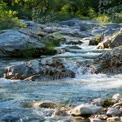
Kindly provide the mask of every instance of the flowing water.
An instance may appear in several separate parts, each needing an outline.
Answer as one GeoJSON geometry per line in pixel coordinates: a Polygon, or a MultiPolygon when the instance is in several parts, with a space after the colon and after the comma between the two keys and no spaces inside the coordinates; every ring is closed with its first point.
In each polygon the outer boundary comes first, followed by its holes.
{"type": "MultiPolygon", "coordinates": [[[[3,78],[0,79],[0,120],[3,118],[10,118],[12,115],[15,122],[57,122],[57,121],[62,119],[61,117],[57,118],[50,117],[53,111],[53,110],[38,108],[28,108],[24,107],[25,103],[30,103],[36,101],[47,101],[58,102],[62,102],[68,105],[75,105],[80,103],[89,102],[93,99],[95,98],[102,97],[111,97],[112,94],[118,93],[122,93],[122,74],[115,75],[97,74],[89,74],[91,73],[87,71],[84,73],[82,72],[84,67],[82,65],[78,67],[76,67],[76,62],[91,61],[97,56],[101,54],[103,52],[108,50],[97,50],[95,46],[88,46],[88,42],[86,40],[85,42],[82,46],[81,44],[82,49],[80,50],[75,50],[71,49],[70,52],[67,52],[63,54],[59,54],[52,57],[55,58],[61,58],[65,60],[63,61],[69,62],[66,66],[76,72],[76,77],[71,79],[72,78],[61,79],[63,80],[45,81],[25,81],[11,80],[7,80],[3,78]]],[[[26,61],[24,60],[16,60],[10,59],[6,60],[2,59],[0,60],[1,70],[6,66],[19,63],[26,61]]],[[[64,46],[66,45],[61,45],[64,46]]]]}

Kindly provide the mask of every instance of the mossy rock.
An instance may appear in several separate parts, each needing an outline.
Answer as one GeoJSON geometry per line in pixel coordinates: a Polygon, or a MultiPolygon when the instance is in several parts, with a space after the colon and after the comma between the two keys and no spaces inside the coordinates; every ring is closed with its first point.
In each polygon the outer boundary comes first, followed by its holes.
{"type": "Polygon", "coordinates": [[[102,106],[104,107],[108,107],[112,105],[113,105],[112,99],[111,98],[107,98],[107,100],[106,98],[102,106]]]}
{"type": "Polygon", "coordinates": [[[9,54],[12,56],[10,57],[16,58],[14,57],[21,58],[19,57],[24,58],[37,58],[41,56],[41,54],[43,54],[44,49],[28,49],[22,50],[16,49],[13,53],[9,54]]]}

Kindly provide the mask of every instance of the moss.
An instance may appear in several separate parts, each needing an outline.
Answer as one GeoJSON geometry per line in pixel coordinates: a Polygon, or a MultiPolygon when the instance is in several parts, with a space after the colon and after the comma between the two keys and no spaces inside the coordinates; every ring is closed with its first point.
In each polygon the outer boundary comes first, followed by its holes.
{"type": "Polygon", "coordinates": [[[22,50],[16,49],[13,53],[9,54],[12,56],[10,57],[16,58],[14,57],[21,58],[36,58],[40,57],[41,53],[42,55],[43,50],[37,49],[28,49],[22,50]]]}
{"type": "Polygon", "coordinates": [[[112,105],[113,103],[111,98],[107,98],[104,102],[103,107],[108,107],[112,105]]]}
{"type": "Polygon", "coordinates": [[[43,54],[48,55],[52,55],[56,54],[55,46],[56,47],[60,46],[60,41],[59,41],[55,38],[54,38],[50,40],[45,40],[41,41],[46,45],[46,47],[43,53],[43,54]]]}

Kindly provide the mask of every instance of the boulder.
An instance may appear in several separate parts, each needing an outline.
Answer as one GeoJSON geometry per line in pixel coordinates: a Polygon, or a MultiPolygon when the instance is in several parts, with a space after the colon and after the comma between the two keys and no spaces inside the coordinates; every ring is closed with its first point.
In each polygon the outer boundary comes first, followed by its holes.
{"type": "Polygon", "coordinates": [[[105,99],[101,98],[98,98],[93,100],[93,104],[97,105],[98,106],[102,106],[104,103],[105,99]]]}
{"type": "Polygon", "coordinates": [[[54,32],[56,33],[46,35],[43,39],[46,40],[50,40],[48,41],[55,40],[62,42],[63,40],[63,42],[66,41],[65,37],[61,34],[58,32],[54,32]]]}
{"type": "Polygon", "coordinates": [[[106,114],[109,116],[116,116],[121,114],[121,111],[119,109],[115,108],[109,108],[106,114]]]}
{"type": "Polygon", "coordinates": [[[112,36],[112,37],[107,38],[103,40],[104,41],[100,43],[97,48],[100,49],[110,48],[114,48],[122,45],[122,40],[121,42],[122,38],[122,32],[121,32],[117,34],[112,36]]]}
{"type": "Polygon", "coordinates": [[[89,40],[89,45],[98,45],[98,41],[94,38],[89,40]]]}
{"type": "Polygon", "coordinates": [[[94,64],[96,67],[96,72],[98,73],[102,72],[100,73],[114,73],[119,74],[117,73],[122,73],[122,52],[121,54],[122,50],[122,46],[121,46],[114,48],[115,49],[109,51],[102,54],[96,58],[94,63],[96,64],[94,64]]]}
{"type": "Polygon", "coordinates": [[[34,57],[39,57],[43,51],[43,50],[45,47],[45,45],[40,41],[34,38],[24,34],[16,30],[2,30],[4,31],[0,31],[0,56],[3,57],[31,57],[29,56],[34,57]]]}
{"type": "Polygon", "coordinates": [[[99,43],[97,47],[97,49],[100,49],[111,48],[111,40],[110,39],[106,39],[105,41],[104,39],[104,42],[99,43]]]}
{"type": "Polygon", "coordinates": [[[33,75],[30,68],[26,63],[22,63],[22,64],[15,65],[7,67],[4,71],[4,77],[7,79],[18,79],[22,80],[32,75],[33,75]]]}
{"type": "Polygon", "coordinates": [[[121,122],[120,118],[118,117],[109,117],[108,119],[107,117],[107,122],[121,122]]]}
{"type": "Polygon", "coordinates": [[[89,45],[97,45],[104,40],[104,34],[103,34],[99,36],[98,34],[98,37],[93,38],[89,40],[89,45]]]}
{"type": "Polygon", "coordinates": [[[122,99],[122,95],[118,93],[116,95],[115,93],[112,97],[112,99],[118,101],[121,97],[122,99]]]}
{"type": "Polygon", "coordinates": [[[117,34],[113,40],[111,42],[111,48],[117,47],[122,45],[122,33],[118,33],[120,34],[117,34]]]}
{"type": "Polygon", "coordinates": [[[58,59],[55,59],[48,58],[41,60],[42,59],[38,60],[32,60],[26,63],[19,64],[11,66],[5,68],[4,73],[4,77],[7,79],[12,79],[29,80],[33,81],[35,80],[39,80],[43,81],[54,80],[60,79],[68,77],[74,77],[75,75],[75,73],[70,70],[66,69],[62,61],[58,59]]]}
{"type": "Polygon", "coordinates": [[[86,117],[91,115],[97,113],[101,112],[102,107],[89,104],[82,104],[77,106],[71,110],[71,115],[78,116],[83,116],[84,117],[85,116],[86,117]]]}

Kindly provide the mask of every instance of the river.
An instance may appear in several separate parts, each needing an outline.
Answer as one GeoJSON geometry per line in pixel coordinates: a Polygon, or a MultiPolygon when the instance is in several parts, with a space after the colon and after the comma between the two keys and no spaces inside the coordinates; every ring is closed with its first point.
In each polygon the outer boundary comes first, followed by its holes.
{"type": "MultiPolygon", "coordinates": [[[[100,50],[96,49],[96,46],[88,46],[88,42],[86,41],[85,40],[84,44],[78,46],[81,46],[82,50],[75,49],[75,50],[71,49],[70,51],[63,54],[58,54],[52,57],[55,58],[63,58],[64,60],[69,62],[69,63],[68,67],[76,72],[76,77],[74,78],[66,78],[61,80],[47,81],[25,81],[11,80],[7,80],[3,78],[0,79],[0,119],[5,118],[10,115],[16,117],[17,117],[15,121],[16,122],[57,122],[58,120],[62,120],[62,117],[53,118],[51,115],[52,110],[39,108],[28,108],[24,107],[25,103],[30,103],[36,101],[45,101],[60,102],[64,103],[68,105],[76,105],[80,103],[89,102],[93,100],[94,98],[105,97],[103,98],[110,97],[116,93],[122,93],[122,74],[113,75],[99,74],[90,74],[88,71],[84,73],[82,71],[83,68],[82,65],[80,67],[76,68],[76,61],[82,62],[87,61],[92,61],[95,57],[99,55],[103,52],[109,50],[100,50]]],[[[2,69],[6,66],[23,62],[26,60],[24,59],[0,59],[0,63],[1,69],[2,69]]],[[[62,46],[66,46],[64,43],[62,46]]]]}

